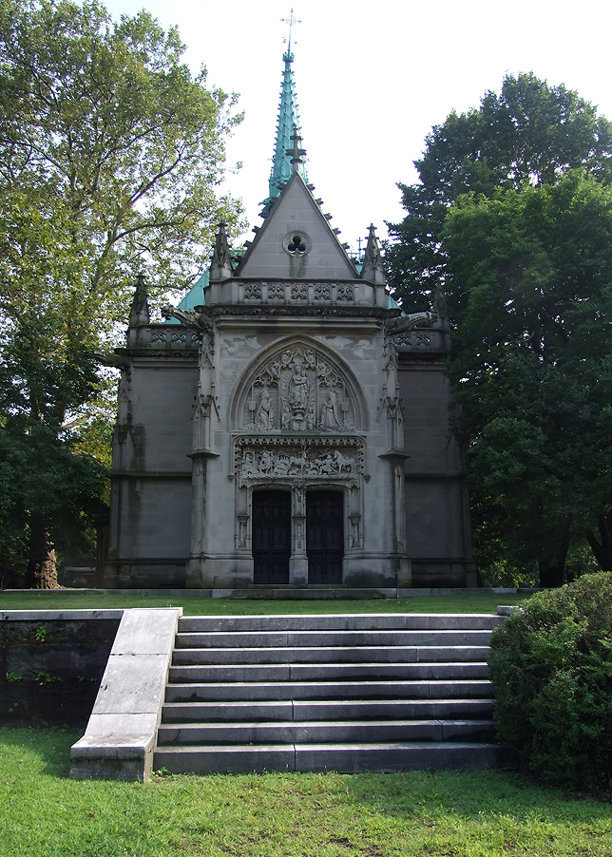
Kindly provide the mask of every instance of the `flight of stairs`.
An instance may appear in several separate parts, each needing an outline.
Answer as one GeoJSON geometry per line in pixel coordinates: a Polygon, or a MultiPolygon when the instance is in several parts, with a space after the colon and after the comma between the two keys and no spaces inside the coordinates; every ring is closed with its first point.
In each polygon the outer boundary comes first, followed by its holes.
{"type": "Polygon", "coordinates": [[[153,766],[173,772],[334,771],[345,772],[448,768],[475,769],[493,766],[498,758],[492,719],[494,702],[486,661],[491,630],[503,619],[492,615],[371,614],[363,615],[188,617],[180,619],[153,766]]]}

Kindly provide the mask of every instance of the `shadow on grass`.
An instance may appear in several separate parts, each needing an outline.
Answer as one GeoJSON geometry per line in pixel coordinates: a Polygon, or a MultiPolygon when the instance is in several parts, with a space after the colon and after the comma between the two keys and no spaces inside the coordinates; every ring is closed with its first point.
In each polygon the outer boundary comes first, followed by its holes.
{"type": "Polygon", "coordinates": [[[85,727],[72,726],[68,727],[44,726],[25,726],[2,725],[0,729],[0,745],[15,750],[21,750],[23,763],[35,765],[38,759],[41,773],[52,776],[65,779],[69,777],[70,759],[70,748],[83,734],[85,727]]]}
{"type": "Polygon", "coordinates": [[[385,813],[404,817],[414,810],[416,800],[420,809],[427,805],[446,815],[454,815],[464,819],[477,819],[485,815],[511,816],[519,821],[539,819],[543,821],[559,819],[576,821],[597,820],[612,822],[612,807],[603,796],[571,793],[563,789],[538,782],[535,778],[507,766],[493,769],[469,772],[455,771],[410,771],[394,774],[361,774],[349,786],[351,795],[362,806],[375,813],[385,813]]]}

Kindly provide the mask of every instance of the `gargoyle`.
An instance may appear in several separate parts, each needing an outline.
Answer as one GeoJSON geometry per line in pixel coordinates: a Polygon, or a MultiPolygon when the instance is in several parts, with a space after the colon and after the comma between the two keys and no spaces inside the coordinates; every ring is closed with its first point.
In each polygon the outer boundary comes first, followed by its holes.
{"type": "Polygon", "coordinates": [[[421,312],[408,314],[396,317],[385,322],[386,333],[393,335],[401,334],[411,330],[422,323],[430,324],[437,320],[437,313],[429,311],[425,312],[421,312]]]}
{"type": "Polygon", "coordinates": [[[188,327],[210,332],[214,329],[212,320],[202,314],[189,310],[185,310],[169,305],[164,305],[161,310],[162,314],[167,320],[173,317],[179,320],[180,323],[188,327]]]}
{"type": "Polygon", "coordinates": [[[96,362],[106,366],[128,370],[130,367],[129,359],[125,356],[110,352],[103,352],[94,350],[88,353],[96,362]]]}

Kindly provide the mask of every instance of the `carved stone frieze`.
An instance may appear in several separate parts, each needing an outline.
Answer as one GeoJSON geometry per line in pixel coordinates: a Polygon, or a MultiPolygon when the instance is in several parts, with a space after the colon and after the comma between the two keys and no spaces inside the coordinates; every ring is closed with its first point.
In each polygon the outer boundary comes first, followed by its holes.
{"type": "Polygon", "coordinates": [[[151,326],[138,329],[137,347],[163,347],[169,349],[197,348],[200,343],[200,333],[195,330],[180,326],[174,325],[169,325],[165,326],[151,326]]]}
{"type": "Polygon", "coordinates": [[[262,287],[260,283],[250,283],[245,286],[244,293],[244,298],[247,300],[262,300],[262,287]]]}
{"type": "Polygon", "coordinates": [[[265,281],[247,282],[242,285],[242,299],[246,301],[256,301],[265,303],[322,303],[355,304],[355,292],[354,285],[349,283],[322,283],[304,280],[299,282],[289,280],[285,282],[281,281],[273,282],[265,281]]]}
{"type": "Polygon", "coordinates": [[[331,437],[327,438],[313,437],[299,439],[280,436],[267,437],[257,436],[243,436],[235,439],[234,450],[234,469],[240,488],[255,482],[293,481],[304,484],[333,480],[352,483],[364,473],[365,447],[362,439],[353,437],[331,437]]]}
{"type": "Polygon", "coordinates": [[[432,338],[431,331],[413,331],[413,332],[400,335],[396,337],[396,347],[401,350],[424,350],[432,348],[432,338]]]}

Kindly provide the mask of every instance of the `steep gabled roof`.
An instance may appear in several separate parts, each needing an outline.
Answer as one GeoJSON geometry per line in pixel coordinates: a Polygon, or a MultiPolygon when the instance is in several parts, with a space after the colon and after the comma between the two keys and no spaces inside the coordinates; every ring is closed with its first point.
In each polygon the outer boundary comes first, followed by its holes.
{"type": "Polygon", "coordinates": [[[276,278],[342,280],[354,280],[358,278],[358,273],[298,170],[299,158],[293,157],[294,172],[267,215],[253,242],[240,263],[235,275],[244,278],[276,278]]]}

